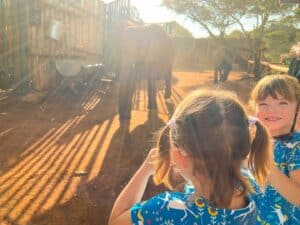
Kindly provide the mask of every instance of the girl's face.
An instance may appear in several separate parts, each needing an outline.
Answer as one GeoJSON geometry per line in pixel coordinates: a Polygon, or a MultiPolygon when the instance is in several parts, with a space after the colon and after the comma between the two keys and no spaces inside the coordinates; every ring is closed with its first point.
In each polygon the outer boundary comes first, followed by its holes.
{"type": "Polygon", "coordinates": [[[296,111],[297,104],[296,101],[287,101],[284,97],[277,93],[277,99],[275,99],[269,95],[263,100],[257,101],[255,111],[256,115],[260,120],[268,129],[272,136],[276,136],[289,133],[293,122],[296,111]]]}

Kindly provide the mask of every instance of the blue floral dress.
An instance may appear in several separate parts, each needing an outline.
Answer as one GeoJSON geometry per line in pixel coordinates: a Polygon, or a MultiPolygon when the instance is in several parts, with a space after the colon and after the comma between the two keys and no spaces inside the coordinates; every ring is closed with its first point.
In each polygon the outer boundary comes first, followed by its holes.
{"type": "MultiPolygon", "coordinates": [[[[178,192],[167,192],[157,195],[146,201],[138,203],[131,208],[131,217],[134,225],[190,225],[245,225],[278,224],[276,223],[268,223],[265,218],[259,217],[259,210],[256,205],[256,201],[260,198],[256,195],[249,194],[248,197],[249,202],[246,207],[239,209],[230,209],[216,208],[209,204],[205,198],[199,197],[192,201],[189,200],[190,195],[194,190],[193,186],[187,185],[186,184],[184,193],[178,192]]],[[[255,189],[259,191],[259,187],[255,187],[255,189]]],[[[254,183],[254,180],[250,177],[248,178],[252,180],[254,183]]]]}
{"type": "MultiPolygon", "coordinates": [[[[274,160],[277,166],[280,170],[284,174],[289,177],[291,172],[295,170],[300,170],[300,132],[295,132],[291,138],[286,140],[276,140],[274,144],[274,160]]],[[[300,225],[300,207],[294,205],[289,202],[279,193],[276,190],[273,186],[270,185],[266,187],[265,194],[268,202],[273,210],[277,214],[280,219],[280,224],[296,225],[300,225]]]]}

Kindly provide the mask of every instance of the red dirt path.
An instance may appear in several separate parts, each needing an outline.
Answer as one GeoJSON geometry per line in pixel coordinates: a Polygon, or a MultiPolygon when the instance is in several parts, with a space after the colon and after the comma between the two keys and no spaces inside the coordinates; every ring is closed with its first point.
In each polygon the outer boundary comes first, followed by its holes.
{"type": "MultiPolygon", "coordinates": [[[[6,98],[0,96],[0,225],[105,225],[114,200],[116,196],[142,161],[153,144],[153,132],[162,126],[168,119],[174,108],[189,91],[202,87],[226,89],[236,91],[241,98],[246,101],[250,90],[253,85],[253,79],[242,77],[241,73],[231,73],[227,82],[217,86],[213,85],[211,70],[201,72],[175,72],[174,76],[171,99],[166,102],[163,97],[163,93],[161,89],[157,97],[159,110],[148,112],[146,105],[145,83],[140,83],[133,100],[132,118],[130,124],[119,124],[117,112],[117,95],[118,85],[117,81],[105,87],[98,82],[94,82],[82,90],[80,97],[76,97],[65,91],[58,91],[39,104],[30,104],[22,102],[17,98],[13,96],[6,98]]],[[[151,186],[147,193],[155,193],[155,188],[151,186]]]]}

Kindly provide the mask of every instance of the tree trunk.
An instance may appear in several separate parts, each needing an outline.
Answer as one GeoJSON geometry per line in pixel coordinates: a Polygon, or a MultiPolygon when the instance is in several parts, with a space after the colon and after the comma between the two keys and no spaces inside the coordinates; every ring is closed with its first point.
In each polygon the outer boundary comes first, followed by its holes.
{"type": "Polygon", "coordinates": [[[262,41],[260,39],[256,39],[255,44],[254,61],[254,75],[257,81],[258,80],[261,78],[261,56],[262,50],[261,52],[262,47],[261,45],[262,41]]]}
{"type": "Polygon", "coordinates": [[[261,65],[261,60],[260,51],[256,54],[255,59],[254,70],[254,74],[256,79],[259,80],[261,76],[261,68],[260,63],[261,65]]]}

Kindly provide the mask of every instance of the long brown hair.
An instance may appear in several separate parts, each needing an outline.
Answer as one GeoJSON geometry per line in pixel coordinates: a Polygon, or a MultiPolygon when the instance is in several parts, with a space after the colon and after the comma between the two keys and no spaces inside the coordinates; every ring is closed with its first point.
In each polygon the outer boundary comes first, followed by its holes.
{"type": "Polygon", "coordinates": [[[218,207],[228,207],[236,190],[242,190],[242,194],[248,191],[252,191],[246,180],[241,173],[242,162],[249,156],[249,168],[260,182],[264,182],[268,171],[269,149],[269,137],[266,129],[257,121],[257,131],[252,143],[249,131],[248,117],[241,103],[230,93],[227,92],[203,90],[192,93],[181,102],[174,113],[173,118],[176,124],[176,129],[171,129],[167,126],[162,130],[158,140],[159,156],[156,166],[156,172],[154,178],[155,182],[159,183],[163,182],[170,185],[169,179],[170,167],[170,156],[169,151],[171,142],[189,154],[194,163],[194,175],[200,174],[208,177],[212,184],[209,198],[209,202],[218,207]]]}

